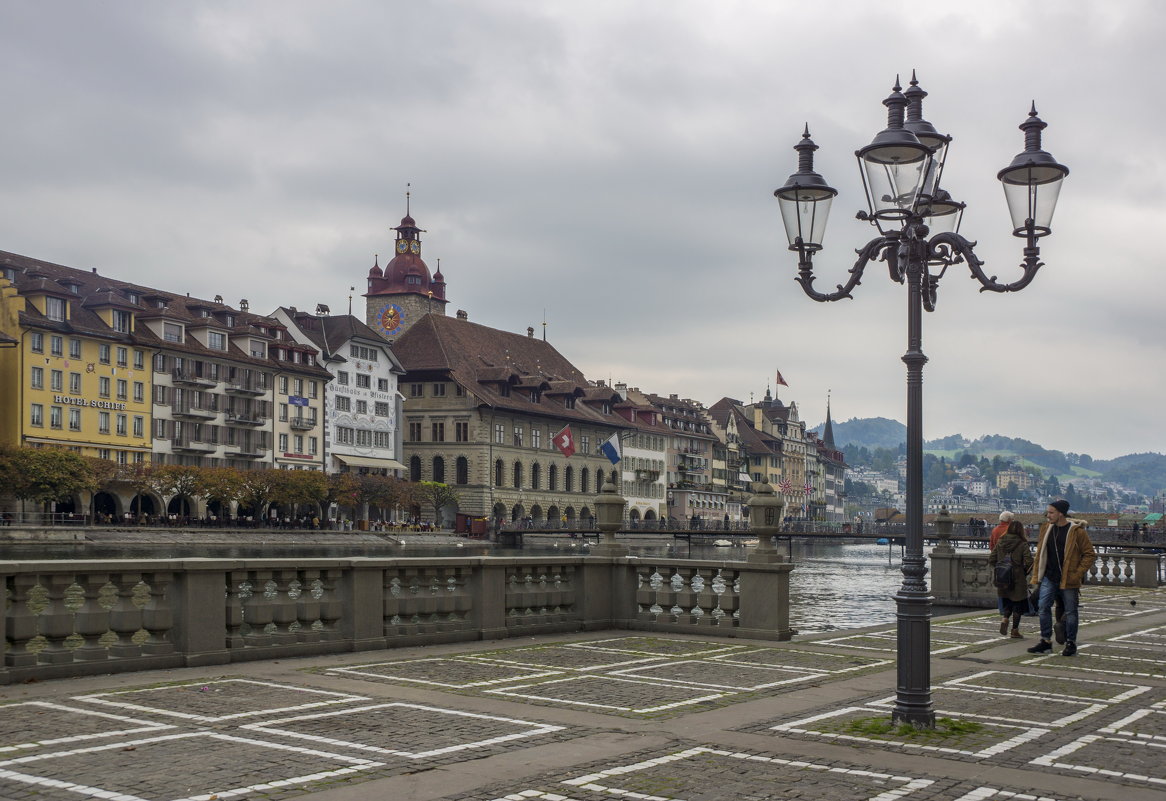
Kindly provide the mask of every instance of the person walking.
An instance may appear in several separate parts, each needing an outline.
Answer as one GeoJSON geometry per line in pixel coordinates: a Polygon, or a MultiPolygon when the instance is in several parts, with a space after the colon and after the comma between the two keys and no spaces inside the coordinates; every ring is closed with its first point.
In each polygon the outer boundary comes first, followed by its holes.
{"type": "Polygon", "coordinates": [[[1005,534],[1014,518],[1014,514],[1009,511],[1004,511],[999,514],[998,523],[990,534],[988,546],[990,550],[995,548],[1001,537],[1005,534]]]}
{"type": "Polygon", "coordinates": [[[1006,587],[997,586],[997,591],[1001,620],[999,629],[1001,635],[1008,635],[1011,620],[1011,638],[1022,638],[1019,627],[1021,617],[1028,610],[1028,575],[1031,571],[1034,561],[1023,524],[1014,520],[1007,524],[1005,533],[1000,537],[990,553],[988,562],[995,576],[997,565],[1011,564],[1011,583],[1006,587]]]}
{"type": "Polygon", "coordinates": [[[1040,642],[1026,650],[1038,654],[1052,651],[1051,639],[1055,630],[1058,643],[1065,642],[1061,656],[1073,656],[1077,650],[1079,592],[1085,576],[1097,558],[1093,545],[1087,533],[1085,521],[1067,517],[1071,505],[1066,500],[1060,499],[1049,504],[1046,513],[1046,522],[1039,533],[1031,584],[1039,588],[1039,615],[1041,634],[1040,642]],[[1064,604],[1064,612],[1055,629],[1053,623],[1053,604],[1058,601],[1064,604]]]}

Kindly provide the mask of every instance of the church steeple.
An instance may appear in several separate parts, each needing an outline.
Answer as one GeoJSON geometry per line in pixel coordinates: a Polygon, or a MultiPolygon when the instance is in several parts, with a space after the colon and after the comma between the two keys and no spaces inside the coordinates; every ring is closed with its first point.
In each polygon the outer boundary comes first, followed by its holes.
{"type": "Polygon", "coordinates": [[[823,429],[823,443],[829,448],[833,450],[837,450],[834,439],[830,408],[830,396],[828,391],[826,419],[823,429]]]}

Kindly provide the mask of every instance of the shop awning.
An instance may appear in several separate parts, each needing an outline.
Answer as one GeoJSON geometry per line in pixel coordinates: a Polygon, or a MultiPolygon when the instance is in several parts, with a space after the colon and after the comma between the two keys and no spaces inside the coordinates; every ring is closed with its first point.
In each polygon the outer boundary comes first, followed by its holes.
{"type": "Polygon", "coordinates": [[[334,458],[341,463],[351,467],[360,467],[395,470],[405,470],[406,466],[396,460],[390,459],[380,459],[345,455],[345,456],[334,455],[334,458]]]}
{"type": "Polygon", "coordinates": [[[1157,522],[1163,518],[1163,513],[1150,513],[1145,516],[1144,521],[1147,522],[1157,522]]]}

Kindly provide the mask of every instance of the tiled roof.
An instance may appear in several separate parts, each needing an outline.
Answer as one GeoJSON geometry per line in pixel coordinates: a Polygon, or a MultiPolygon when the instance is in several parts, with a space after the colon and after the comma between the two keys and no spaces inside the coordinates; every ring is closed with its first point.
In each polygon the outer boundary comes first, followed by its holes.
{"type": "Polygon", "coordinates": [[[184,352],[200,358],[227,358],[235,362],[329,377],[329,373],[321,367],[311,364],[281,362],[273,359],[252,357],[242,345],[244,336],[266,338],[259,328],[284,328],[276,320],[230,307],[218,300],[208,301],[116,279],[92,271],[86,271],[0,250],[0,266],[16,269],[15,284],[22,296],[55,289],[52,294],[70,299],[70,312],[68,321],[51,321],[30,305],[20,313],[22,324],[45,330],[98,337],[156,348],[184,352]],[[228,352],[206,348],[190,336],[182,343],[164,341],[140,321],[159,317],[195,327],[208,325],[231,332],[228,352]],[[140,319],[132,334],[119,333],[110,328],[94,310],[108,306],[134,312],[140,319]],[[147,301],[162,302],[165,306],[148,305],[147,301]],[[199,312],[206,309],[212,316],[207,318],[199,312]],[[232,317],[232,325],[227,325],[226,316],[232,317]]]}
{"type": "Polygon", "coordinates": [[[601,401],[608,401],[611,407],[620,400],[615,390],[590,384],[582,373],[550,344],[541,339],[503,331],[454,317],[427,313],[393,343],[393,351],[409,373],[433,372],[445,375],[464,387],[482,403],[495,408],[624,428],[630,425],[619,414],[602,412],[601,401]],[[567,395],[579,397],[574,409],[565,407],[563,398],[567,395]],[[531,391],[545,385],[546,389],[531,399],[531,391]],[[503,384],[512,388],[508,395],[503,395],[503,384]]]}

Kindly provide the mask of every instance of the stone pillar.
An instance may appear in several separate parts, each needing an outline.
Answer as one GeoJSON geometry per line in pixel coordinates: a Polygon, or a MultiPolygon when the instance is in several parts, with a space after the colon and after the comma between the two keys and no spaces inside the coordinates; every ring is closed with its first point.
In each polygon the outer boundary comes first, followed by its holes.
{"type": "Polygon", "coordinates": [[[357,651],[385,648],[386,644],[384,629],[384,610],[383,567],[363,564],[361,558],[350,561],[351,566],[344,576],[338,589],[346,613],[342,620],[341,627],[344,637],[350,640],[352,650],[357,651]]]}
{"type": "Polygon", "coordinates": [[[750,564],[740,570],[740,598],[738,635],[742,637],[777,640],[790,640],[792,633],[789,624],[789,578],[794,565],[788,561],[768,564],[750,564]]]}
{"type": "Polygon", "coordinates": [[[171,589],[174,627],[170,634],[177,648],[185,657],[185,665],[192,666],[223,664],[230,661],[230,655],[226,647],[226,614],[225,603],[226,573],[233,565],[222,560],[182,560],[182,568],[175,573],[171,589]]]}
{"type": "Polygon", "coordinates": [[[502,639],[508,636],[506,624],[506,593],[507,589],[505,560],[496,560],[489,558],[482,558],[471,589],[474,596],[472,604],[481,638],[485,640],[502,639]]]}
{"type": "Polygon", "coordinates": [[[750,563],[772,564],[787,561],[776,550],[773,539],[780,529],[784,500],[773,491],[767,480],[752,483],[753,494],[748,504],[751,531],[758,536],[758,545],[747,557],[746,561],[750,563]]]}
{"type": "Polygon", "coordinates": [[[615,532],[621,527],[626,500],[618,493],[614,483],[605,481],[595,501],[597,526],[603,534],[602,541],[589,551],[592,556],[614,557],[628,555],[627,546],[616,543],[615,532]]]}

